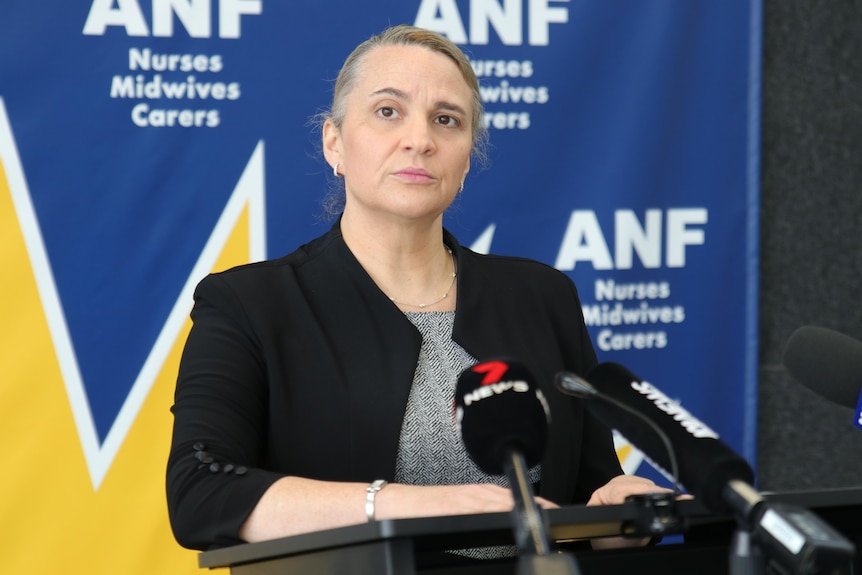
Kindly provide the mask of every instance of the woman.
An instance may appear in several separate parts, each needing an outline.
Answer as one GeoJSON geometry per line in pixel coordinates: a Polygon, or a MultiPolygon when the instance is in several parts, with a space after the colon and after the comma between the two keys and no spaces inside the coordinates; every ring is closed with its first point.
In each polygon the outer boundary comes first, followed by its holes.
{"type": "Polygon", "coordinates": [[[549,400],[553,423],[545,459],[532,472],[541,505],[621,503],[627,495],[658,490],[652,481],[621,475],[609,431],[582,411],[580,404],[547,388],[559,370],[584,373],[596,363],[574,285],[564,274],[532,260],[479,255],[459,245],[442,227],[442,215],[464,185],[473,152],[483,141],[478,83],[467,59],[455,45],[436,33],[399,25],[361,44],[347,60],[336,82],[331,111],[322,126],[323,152],[336,177],[344,179],[344,210],[330,232],[281,259],[245,266],[205,278],[196,290],[192,329],[185,348],[176,390],[174,435],[166,480],[171,521],[177,541],[190,548],[204,549],[389,518],[506,511],[513,507],[512,495],[500,478],[484,475],[467,457],[451,421],[452,394],[459,373],[480,359],[504,355],[519,358],[536,375],[549,400]]]}

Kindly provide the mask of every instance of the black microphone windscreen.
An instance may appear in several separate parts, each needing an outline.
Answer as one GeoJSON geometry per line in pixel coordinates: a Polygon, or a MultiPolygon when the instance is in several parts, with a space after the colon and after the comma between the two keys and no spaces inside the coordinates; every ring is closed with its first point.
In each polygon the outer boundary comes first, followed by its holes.
{"type": "Polygon", "coordinates": [[[862,342],[840,333],[826,328],[814,326],[803,326],[796,330],[787,341],[783,355],[783,363],[793,377],[812,391],[837,404],[855,409],[862,387],[862,342]]]}
{"type": "MultiPolygon", "coordinates": [[[[603,363],[594,368],[584,377],[602,394],[643,415],[657,425],[666,435],[675,451],[678,462],[679,482],[689,491],[699,498],[707,508],[717,512],[731,512],[725,501],[723,489],[734,478],[750,484],[754,482],[754,474],[749,464],[719,439],[718,434],[692,415],[677,402],[669,398],[652,384],[643,381],[618,363],[603,363]]],[[[593,399],[583,403],[586,409],[597,418],[618,432],[666,472],[670,469],[670,456],[663,441],[647,423],[610,402],[593,399]]]]}
{"type": "Polygon", "coordinates": [[[480,469],[489,474],[498,475],[503,473],[508,450],[515,450],[522,454],[528,466],[533,466],[540,462],[545,450],[548,430],[548,409],[545,399],[536,385],[533,377],[525,366],[510,358],[497,358],[481,362],[463,371],[458,380],[455,396],[456,419],[460,428],[463,442],[468,453],[480,469]]]}

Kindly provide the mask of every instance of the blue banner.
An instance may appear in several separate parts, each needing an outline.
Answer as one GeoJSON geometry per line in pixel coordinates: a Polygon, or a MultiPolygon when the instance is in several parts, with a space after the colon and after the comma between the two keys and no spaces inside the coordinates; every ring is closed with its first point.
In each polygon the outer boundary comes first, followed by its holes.
{"type": "MultiPolygon", "coordinates": [[[[95,572],[194,571],[194,557],[176,548],[167,526],[163,500],[163,475],[171,424],[169,406],[194,286],[208,271],[286,253],[328,229],[320,203],[331,183],[310,119],[330,102],[333,79],[353,46],[393,23],[412,23],[443,33],[464,47],[479,77],[492,144],[489,170],[473,169],[445,224],[462,242],[480,251],[532,257],[566,271],[577,283],[599,360],[620,362],[682,403],[753,464],[755,457],[756,408],[759,122],[761,2],[713,0],[405,0],[286,2],[263,0],[95,0],[75,3],[8,0],[0,17],[0,223],[4,246],[0,362],[0,436],[16,470],[0,483],[15,498],[0,505],[3,517],[30,517],[70,544],[62,553],[44,554],[28,528],[15,533],[11,564],[29,572],[59,570],[76,557],[101,557],[95,572]],[[129,515],[117,514],[136,492],[129,515]],[[116,555],[95,550],[114,543],[116,555]]],[[[627,471],[651,474],[623,441],[618,446],[627,471]]]]}

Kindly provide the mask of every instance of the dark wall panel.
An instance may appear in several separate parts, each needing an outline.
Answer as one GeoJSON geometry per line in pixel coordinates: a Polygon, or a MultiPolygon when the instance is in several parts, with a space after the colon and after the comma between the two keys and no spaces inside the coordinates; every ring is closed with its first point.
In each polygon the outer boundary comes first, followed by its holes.
{"type": "Polygon", "coordinates": [[[783,345],[796,328],[810,324],[821,325],[862,340],[862,1],[765,0],[764,11],[762,146],[761,280],[760,298],[759,488],[773,490],[784,490],[862,485],[862,430],[852,427],[853,410],[836,406],[805,389],[786,372],[781,361],[783,345]]]}

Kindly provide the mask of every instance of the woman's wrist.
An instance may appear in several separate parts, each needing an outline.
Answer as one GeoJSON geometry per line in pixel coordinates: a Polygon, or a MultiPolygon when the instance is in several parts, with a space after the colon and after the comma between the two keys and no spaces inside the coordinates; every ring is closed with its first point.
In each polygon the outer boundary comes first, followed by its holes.
{"type": "Polygon", "coordinates": [[[368,522],[372,522],[376,520],[376,499],[379,492],[388,485],[387,480],[379,479],[374,481],[366,487],[365,511],[368,522]]]}

